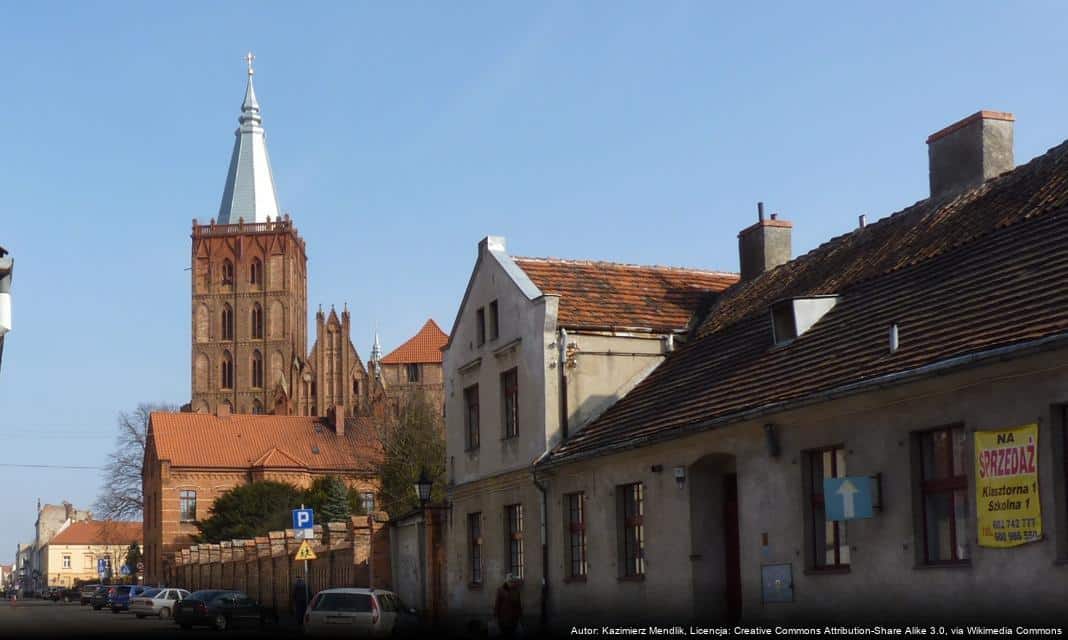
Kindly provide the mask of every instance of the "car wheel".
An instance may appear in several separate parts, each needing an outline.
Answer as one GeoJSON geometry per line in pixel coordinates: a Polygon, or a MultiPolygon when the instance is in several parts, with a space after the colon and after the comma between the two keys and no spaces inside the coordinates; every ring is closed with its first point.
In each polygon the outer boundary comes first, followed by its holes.
{"type": "Polygon", "coordinates": [[[170,609],[165,607],[160,610],[159,615],[160,619],[165,619],[170,617],[170,609]]]}
{"type": "Polygon", "coordinates": [[[214,628],[218,631],[223,631],[227,629],[229,621],[224,615],[218,614],[214,620],[214,628]]]}

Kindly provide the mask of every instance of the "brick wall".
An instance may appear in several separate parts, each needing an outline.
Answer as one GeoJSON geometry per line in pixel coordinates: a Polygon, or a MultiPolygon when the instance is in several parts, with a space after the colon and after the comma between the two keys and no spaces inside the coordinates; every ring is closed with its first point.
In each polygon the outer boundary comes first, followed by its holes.
{"type": "MultiPolygon", "coordinates": [[[[297,577],[304,574],[303,562],[292,559],[300,545],[296,530],[273,531],[254,540],[233,540],[215,544],[193,545],[180,550],[175,555],[174,563],[164,569],[164,581],[167,585],[194,590],[216,588],[241,590],[264,605],[275,608],[281,615],[292,614],[291,593],[297,577]]],[[[328,587],[371,587],[392,589],[389,535],[385,512],[377,512],[370,520],[364,516],[352,517],[348,523],[332,523],[316,526],[311,545],[318,557],[308,563],[308,584],[312,594],[328,587]]]]}

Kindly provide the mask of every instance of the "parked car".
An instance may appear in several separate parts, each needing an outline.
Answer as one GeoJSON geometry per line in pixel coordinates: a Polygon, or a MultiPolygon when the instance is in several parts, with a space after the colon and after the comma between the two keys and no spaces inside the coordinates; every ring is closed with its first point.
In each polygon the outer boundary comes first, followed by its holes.
{"type": "Polygon", "coordinates": [[[112,587],[109,585],[100,585],[91,597],[90,602],[92,609],[97,611],[110,606],[109,594],[112,587]]]}
{"type": "Polygon", "coordinates": [[[54,602],[67,602],[80,601],[81,596],[80,591],[68,588],[54,588],[49,591],[48,598],[54,602]]]}
{"type": "Polygon", "coordinates": [[[130,598],[130,611],[135,614],[137,618],[143,618],[147,616],[157,616],[162,619],[169,618],[173,612],[176,604],[190,596],[190,592],[182,589],[166,588],[149,589],[135,597],[130,598]]]}
{"type": "Polygon", "coordinates": [[[208,626],[220,630],[239,627],[262,626],[269,622],[278,621],[274,611],[261,605],[242,592],[230,590],[203,590],[195,592],[175,604],[173,613],[176,623],[183,629],[188,629],[194,626],[208,626]]]}
{"type": "Polygon", "coordinates": [[[102,585],[96,584],[90,584],[82,586],[80,593],[80,604],[84,606],[89,604],[92,597],[95,592],[102,585]]]}
{"type": "Polygon", "coordinates": [[[110,595],[110,606],[113,613],[118,613],[121,611],[128,611],[130,607],[130,600],[144,592],[146,587],[138,585],[117,585],[114,590],[110,595]]]}
{"type": "Polygon", "coordinates": [[[394,592],[367,588],[336,588],[322,591],[316,594],[309,606],[304,618],[304,630],[306,635],[333,635],[337,634],[379,637],[394,635],[407,635],[416,633],[420,623],[414,609],[407,608],[394,592]]]}

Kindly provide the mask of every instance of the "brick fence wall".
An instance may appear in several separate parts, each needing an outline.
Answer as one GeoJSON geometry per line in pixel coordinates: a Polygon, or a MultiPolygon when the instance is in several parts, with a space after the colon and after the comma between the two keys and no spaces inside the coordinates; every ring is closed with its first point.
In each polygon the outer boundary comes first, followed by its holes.
{"type": "MultiPolygon", "coordinates": [[[[263,605],[272,607],[281,614],[292,613],[291,595],[297,576],[304,576],[304,563],[293,558],[302,541],[292,528],[251,539],[224,541],[220,543],[192,545],[177,552],[172,561],[164,563],[165,585],[194,591],[204,589],[231,589],[243,591],[263,605]]],[[[352,517],[348,523],[338,522],[315,526],[311,546],[318,558],[308,562],[308,586],[312,594],[323,589],[338,587],[361,587],[392,588],[389,533],[385,513],[379,512],[372,517],[352,517]]]]}

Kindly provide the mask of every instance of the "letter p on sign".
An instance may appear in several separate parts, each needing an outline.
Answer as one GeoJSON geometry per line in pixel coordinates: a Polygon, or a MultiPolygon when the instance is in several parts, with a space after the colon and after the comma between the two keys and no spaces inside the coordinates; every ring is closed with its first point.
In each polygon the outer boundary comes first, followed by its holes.
{"type": "Polygon", "coordinates": [[[313,509],[295,509],[292,511],[293,523],[293,529],[312,529],[314,525],[313,514],[313,509]]]}

